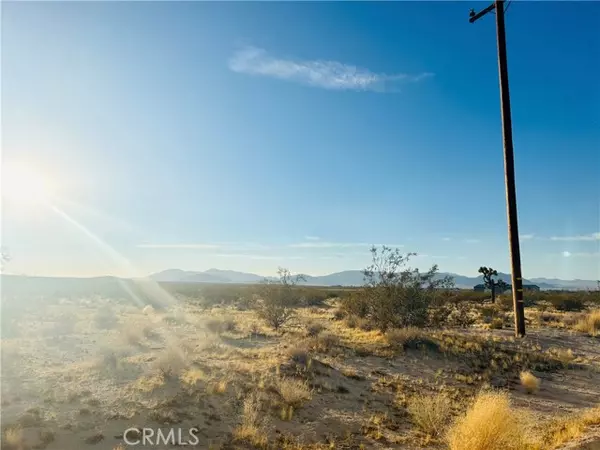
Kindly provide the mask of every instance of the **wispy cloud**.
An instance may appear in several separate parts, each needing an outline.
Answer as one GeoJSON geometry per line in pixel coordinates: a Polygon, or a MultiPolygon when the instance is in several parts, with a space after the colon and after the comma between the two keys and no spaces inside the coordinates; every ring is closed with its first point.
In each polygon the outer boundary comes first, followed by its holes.
{"type": "Polygon", "coordinates": [[[235,72],[268,77],[294,82],[310,86],[334,90],[384,91],[394,82],[417,82],[434,75],[430,73],[424,73],[413,75],[402,73],[389,75],[384,73],[379,73],[363,68],[335,61],[321,60],[307,60],[279,58],[269,55],[266,50],[251,46],[247,46],[235,52],[229,61],[229,68],[235,72]]]}
{"type": "Polygon", "coordinates": [[[600,232],[595,232],[597,233],[592,233],[587,235],[567,236],[554,236],[550,238],[550,240],[557,241],[596,241],[596,240],[600,241],[600,232]]]}
{"type": "Polygon", "coordinates": [[[136,245],[138,248],[155,249],[198,249],[202,250],[226,249],[231,250],[235,249],[242,250],[266,250],[272,248],[264,244],[249,242],[208,242],[206,243],[145,243],[136,245]]]}
{"type": "Polygon", "coordinates": [[[184,244],[138,244],[137,247],[139,248],[154,249],[216,249],[221,248],[221,245],[214,244],[200,243],[191,243],[187,244],[183,243],[184,244]]]}
{"type": "Polygon", "coordinates": [[[451,238],[449,237],[443,237],[442,240],[445,241],[451,241],[451,238]]]}
{"type": "Polygon", "coordinates": [[[521,234],[523,235],[519,235],[520,239],[525,240],[530,240],[534,238],[536,236],[533,234],[521,234]]]}
{"type": "Polygon", "coordinates": [[[405,246],[398,244],[383,244],[357,243],[334,242],[316,241],[312,241],[310,242],[305,242],[290,244],[289,247],[294,248],[318,249],[335,248],[340,248],[338,249],[346,248],[369,247],[374,246],[379,247],[383,245],[393,248],[401,248],[405,246]]]}
{"type": "Polygon", "coordinates": [[[577,252],[573,253],[568,251],[564,251],[560,254],[564,257],[569,258],[573,257],[578,258],[600,258],[600,252],[577,252]]]}
{"type": "Polygon", "coordinates": [[[306,259],[301,256],[273,255],[261,255],[257,254],[235,253],[216,253],[208,256],[210,256],[229,258],[249,259],[254,260],[293,260],[306,259]]]}
{"type": "Polygon", "coordinates": [[[300,242],[302,243],[289,244],[289,247],[296,248],[343,248],[364,247],[368,247],[372,244],[364,243],[351,243],[331,242],[315,241],[310,242],[300,242]]]}
{"type": "Polygon", "coordinates": [[[320,240],[320,238],[315,236],[305,236],[305,239],[311,241],[316,241],[320,240]]]}

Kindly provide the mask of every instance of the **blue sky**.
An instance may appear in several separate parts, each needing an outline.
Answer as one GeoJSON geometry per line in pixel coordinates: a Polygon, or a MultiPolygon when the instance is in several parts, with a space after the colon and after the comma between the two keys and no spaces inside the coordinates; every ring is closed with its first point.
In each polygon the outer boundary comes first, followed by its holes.
{"type": "MultiPolygon", "coordinates": [[[[364,267],[369,261],[368,244],[388,244],[421,254],[414,262],[423,268],[437,262],[443,270],[472,276],[482,264],[509,271],[494,15],[469,25],[468,10],[487,6],[479,2],[311,3],[168,3],[106,2],[2,3],[2,161],[5,168],[15,161],[31,166],[54,182],[52,204],[30,208],[3,200],[2,241],[13,256],[10,272],[51,275],[137,275],[174,267],[199,271],[213,267],[270,274],[282,265],[296,272],[319,274],[364,267]]],[[[514,2],[507,13],[507,32],[523,269],[525,277],[600,278],[600,49],[599,2],[514,2]]]]}

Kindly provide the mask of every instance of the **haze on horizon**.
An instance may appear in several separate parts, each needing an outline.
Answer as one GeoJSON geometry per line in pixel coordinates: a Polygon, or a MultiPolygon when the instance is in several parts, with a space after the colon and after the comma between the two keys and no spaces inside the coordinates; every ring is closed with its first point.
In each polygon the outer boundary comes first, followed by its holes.
{"type": "MultiPolygon", "coordinates": [[[[300,274],[321,275],[366,267],[370,261],[369,246],[383,244],[419,254],[413,263],[422,269],[438,263],[441,271],[474,276],[481,264],[509,273],[495,33],[492,17],[472,25],[467,22],[469,4],[462,2],[324,3],[267,3],[3,2],[2,7],[2,244],[13,256],[5,272],[55,276],[142,276],[170,268],[203,271],[213,267],[273,276],[280,265],[300,274]]],[[[523,275],[527,278],[600,279],[600,48],[600,2],[515,2],[506,15],[523,275]]]]}

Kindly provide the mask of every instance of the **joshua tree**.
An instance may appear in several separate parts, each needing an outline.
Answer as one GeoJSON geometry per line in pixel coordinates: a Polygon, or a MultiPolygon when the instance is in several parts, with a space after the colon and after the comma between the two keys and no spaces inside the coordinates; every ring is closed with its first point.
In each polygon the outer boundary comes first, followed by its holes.
{"type": "Polygon", "coordinates": [[[494,280],[494,277],[498,277],[498,271],[489,267],[483,266],[479,268],[478,272],[482,274],[484,282],[485,287],[491,290],[492,299],[492,303],[495,303],[496,292],[496,288],[500,288],[501,290],[505,290],[509,286],[502,280],[494,280]]]}

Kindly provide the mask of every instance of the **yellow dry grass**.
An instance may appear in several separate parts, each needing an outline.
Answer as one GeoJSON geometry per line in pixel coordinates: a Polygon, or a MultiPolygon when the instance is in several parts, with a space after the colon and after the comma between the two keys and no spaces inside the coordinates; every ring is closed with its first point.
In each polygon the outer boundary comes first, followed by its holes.
{"type": "Polygon", "coordinates": [[[576,323],[575,328],[578,331],[584,332],[592,336],[596,336],[600,334],[600,309],[596,310],[590,311],[576,323]]]}
{"type": "Polygon", "coordinates": [[[504,393],[488,391],[482,391],[465,413],[454,422],[447,435],[447,440],[450,450],[521,450],[526,447],[525,432],[516,413],[511,408],[508,394],[504,393]]]}
{"type": "Polygon", "coordinates": [[[162,374],[156,374],[149,376],[143,376],[137,379],[133,384],[133,388],[140,391],[148,393],[153,391],[159,388],[165,384],[165,380],[162,374]]]}
{"type": "Polygon", "coordinates": [[[600,406],[590,409],[578,414],[557,419],[549,426],[545,436],[542,437],[538,448],[551,449],[557,448],[580,437],[586,430],[590,426],[600,425],[600,406]]]}
{"type": "Polygon", "coordinates": [[[24,441],[22,428],[18,427],[11,427],[5,430],[2,448],[6,447],[9,450],[22,450],[24,447],[24,441]]]}
{"type": "Polygon", "coordinates": [[[528,394],[532,394],[537,392],[540,388],[541,380],[534,375],[528,371],[524,371],[520,373],[520,380],[522,385],[525,389],[528,394]]]}
{"type": "Polygon", "coordinates": [[[264,449],[267,445],[267,436],[265,430],[265,416],[262,414],[260,398],[255,394],[250,394],[244,401],[242,413],[242,420],[240,425],[234,429],[233,434],[235,440],[249,443],[255,447],[264,449]]]}
{"type": "Polygon", "coordinates": [[[283,378],[278,381],[277,389],[283,400],[287,405],[297,407],[308,401],[312,398],[312,390],[308,387],[307,383],[300,380],[283,378]]]}
{"type": "Polygon", "coordinates": [[[228,380],[224,378],[219,380],[218,380],[211,383],[206,391],[211,394],[222,394],[226,393],[228,386],[228,380]]]}
{"type": "Polygon", "coordinates": [[[197,384],[198,382],[206,380],[206,374],[202,370],[198,369],[188,369],[180,377],[183,383],[193,386],[197,384]]]}
{"type": "Polygon", "coordinates": [[[442,434],[451,414],[451,402],[444,394],[428,396],[421,395],[411,398],[408,402],[408,411],[412,420],[422,431],[431,436],[438,436],[442,434]]]}

